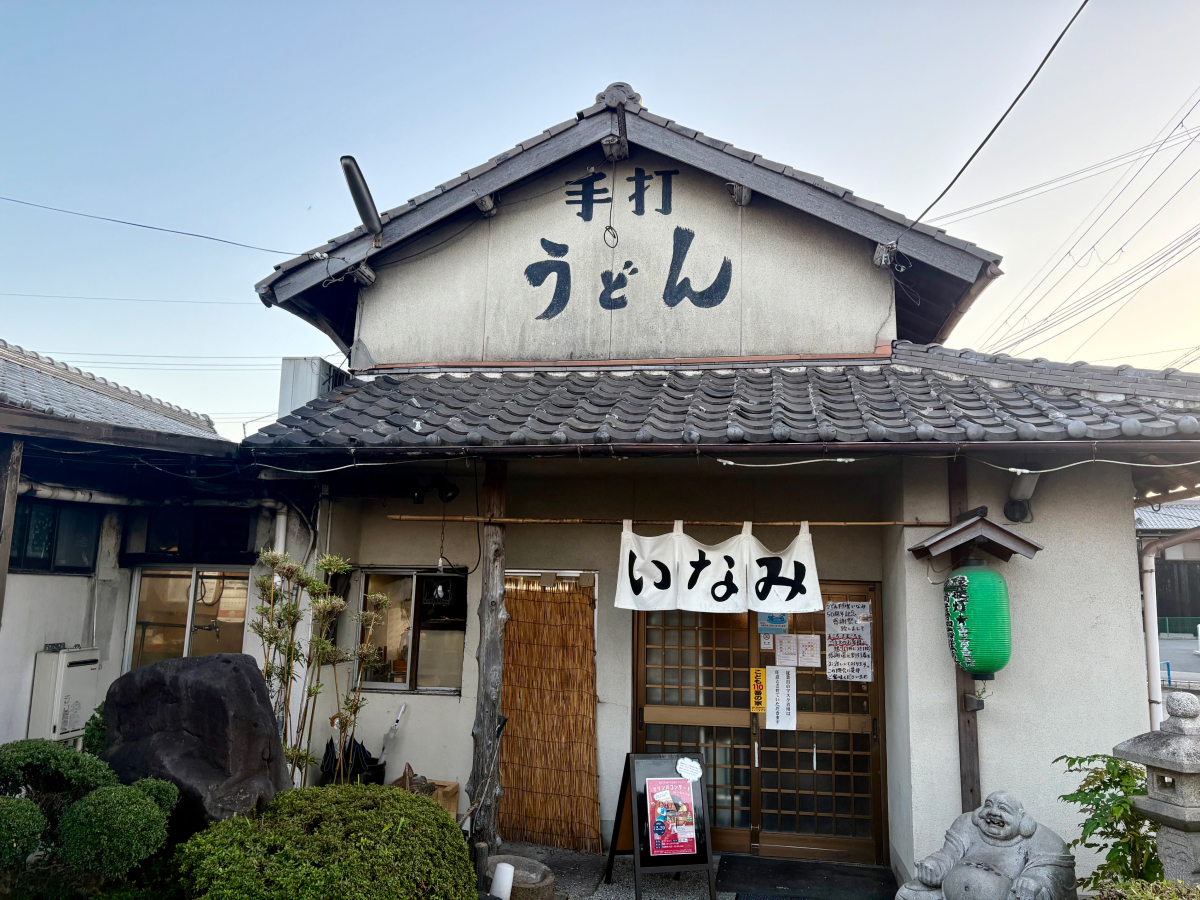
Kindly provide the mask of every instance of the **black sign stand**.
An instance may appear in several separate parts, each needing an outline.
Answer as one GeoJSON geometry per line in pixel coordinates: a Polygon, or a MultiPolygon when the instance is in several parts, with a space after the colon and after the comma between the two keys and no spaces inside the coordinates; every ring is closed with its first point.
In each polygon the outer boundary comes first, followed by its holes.
{"type": "Polygon", "coordinates": [[[666,874],[693,871],[707,872],[709,900],[716,900],[716,878],[713,870],[706,805],[706,791],[702,781],[693,783],[693,812],[697,853],[676,856],[651,856],[651,840],[646,785],[647,777],[679,778],[675,765],[685,755],[675,754],[629,754],[626,758],[605,872],[605,883],[611,884],[613,864],[617,854],[632,853],[634,865],[635,899],[641,900],[643,871],[666,874]]]}

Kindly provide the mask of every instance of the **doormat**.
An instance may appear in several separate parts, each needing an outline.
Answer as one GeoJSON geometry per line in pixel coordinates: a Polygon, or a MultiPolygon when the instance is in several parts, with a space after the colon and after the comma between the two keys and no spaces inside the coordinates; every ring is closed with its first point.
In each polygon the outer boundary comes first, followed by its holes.
{"type": "Polygon", "coordinates": [[[812,860],[778,859],[722,853],[716,882],[718,891],[736,893],[738,900],[857,900],[893,900],[898,886],[892,871],[886,867],[812,860]]]}

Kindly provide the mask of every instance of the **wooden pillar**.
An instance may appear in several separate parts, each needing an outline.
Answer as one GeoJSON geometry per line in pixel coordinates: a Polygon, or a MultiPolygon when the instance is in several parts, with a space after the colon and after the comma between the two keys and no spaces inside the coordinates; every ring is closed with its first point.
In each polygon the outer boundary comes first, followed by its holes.
{"type": "Polygon", "coordinates": [[[18,489],[23,453],[23,440],[12,438],[0,437],[0,621],[2,621],[11,545],[12,541],[18,489]]]}
{"type": "MultiPolygon", "coordinates": [[[[974,699],[975,685],[973,676],[955,664],[956,685],[955,690],[958,728],[961,806],[963,812],[973,811],[982,805],[979,760],[979,746],[976,709],[968,707],[967,697],[974,699]]],[[[965,458],[957,457],[949,462],[949,510],[952,523],[968,509],[967,479],[967,463],[965,458]]],[[[951,561],[955,566],[969,551],[969,547],[960,547],[951,551],[951,561]]]]}
{"type": "MultiPolygon", "coordinates": [[[[501,791],[498,771],[498,746],[496,734],[501,707],[505,624],[509,618],[504,601],[505,555],[505,525],[484,524],[482,540],[482,593],[479,609],[480,631],[476,658],[478,662],[478,686],[475,719],[472,732],[474,750],[472,769],[466,788],[473,805],[479,804],[472,817],[470,843],[484,843],[492,850],[497,849],[497,805],[501,791]]],[[[492,518],[505,516],[507,463],[488,460],[483,481],[485,515],[492,518]]]]}

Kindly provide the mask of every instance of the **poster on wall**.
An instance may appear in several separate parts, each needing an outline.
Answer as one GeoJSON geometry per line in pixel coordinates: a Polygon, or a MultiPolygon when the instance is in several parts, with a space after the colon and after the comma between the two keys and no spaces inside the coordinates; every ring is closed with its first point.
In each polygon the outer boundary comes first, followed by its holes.
{"type": "Polygon", "coordinates": [[[650,830],[650,853],[651,857],[692,854],[696,853],[696,835],[692,784],[687,778],[648,778],[646,782],[646,795],[648,799],[650,830]]]}
{"type": "Polygon", "coordinates": [[[769,666],[767,670],[767,696],[766,729],[794,731],[796,727],[796,712],[795,669],[788,666],[769,666]]]}
{"type": "Polygon", "coordinates": [[[826,624],[826,675],[829,680],[868,682],[873,681],[872,640],[872,616],[870,603],[859,601],[830,602],[825,606],[826,624]]]}
{"type": "Polygon", "coordinates": [[[751,703],[750,708],[753,713],[766,712],[766,668],[751,668],[751,703]]]}
{"type": "Polygon", "coordinates": [[[757,629],[759,634],[784,634],[788,633],[788,615],[785,613],[773,613],[757,612],[757,629]]]}
{"type": "Polygon", "coordinates": [[[788,666],[793,667],[798,666],[799,646],[798,635],[781,634],[776,636],[776,657],[775,661],[777,666],[788,666]]]}
{"type": "Polygon", "coordinates": [[[798,667],[821,667],[821,636],[817,634],[795,635],[798,642],[798,667]]]}

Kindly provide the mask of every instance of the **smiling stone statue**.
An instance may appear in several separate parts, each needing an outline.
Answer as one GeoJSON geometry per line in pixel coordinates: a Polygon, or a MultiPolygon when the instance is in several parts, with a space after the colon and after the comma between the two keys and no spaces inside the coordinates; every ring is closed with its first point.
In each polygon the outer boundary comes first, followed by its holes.
{"type": "Polygon", "coordinates": [[[1036,822],[1009,793],[998,791],[989,795],[979,810],[959,816],[947,833],[943,848],[924,859],[917,865],[917,878],[903,885],[897,893],[898,900],[1077,900],[1074,860],[1065,843],[1058,835],[1036,822]]]}

